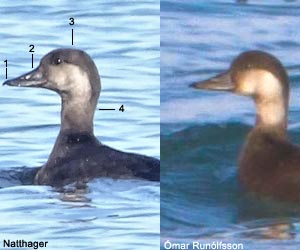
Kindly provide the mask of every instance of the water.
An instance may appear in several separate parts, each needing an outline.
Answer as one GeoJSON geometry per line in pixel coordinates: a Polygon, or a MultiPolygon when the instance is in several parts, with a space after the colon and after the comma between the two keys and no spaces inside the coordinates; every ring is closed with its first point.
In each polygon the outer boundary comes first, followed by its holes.
{"type": "MultiPolygon", "coordinates": [[[[5,69],[4,60],[8,59],[8,77],[12,78],[31,70],[31,55],[28,51],[30,43],[35,45],[34,66],[36,67],[41,57],[52,50],[61,47],[71,47],[71,28],[74,28],[74,47],[85,50],[94,59],[100,73],[102,82],[102,91],[98,108],[116,108],[116,111],[97,111],[95,115],[95,134],[105,144],[121,150],[149,155],[158,158],[160,154],[159,148],[159,107],[160,103],[159,76],[159,44],[159,0],[129,1],[71,1],[60,1],[15,1],[0,1],[0,20],[1,80],[5,81],[5,69]],[[75,26],[69,26],[69,17],[75,17],[75,26]],[[117,111],[122,104],[126,108],[124,113],[117,111]]],[[[75,190],[70,187],[63,192],[42,186],[21,186],[11,177],[0,180],[0,220],[1,244],[4,239],[48,240],[48,249],[157,249],[159,245],[159,184],[145,181],[98,179],[89,183],[87,190],[75,190]]],[[[0,93],[0,114],[1,118],[0,129],[0,170],[2,177],[7,173],[11,173],[23,166],[27,169],[42,165],[47,159],[59,130],[60,118],[60,99],[58,95],[43,89],[2,87],[0,93]]]]}
{"type": "Polygon", "coordinates": [[[233,58],[243,51],[251,49],[259,49],[272,53],[281,60],[286,67],[291,80],[291,95],[289,121],[289,132],[293,141],[299,144],[300,138],[299,110],[300,94],[300,62],[299,38],[300,34],[299,28],[300,1],[192,1],[162,0],[161,5],[161,152],[162,157],[161,186],[161,249],[167,240],[179,244],[197,242],[204,243],[223,242],[244,244],[244,249],[298,249],[300,244],[300,209],[296,206],[257,199],[241,191],[236,181],[237,173],[237,156],[246,136],[254,122],[255,111],[252,101],[246,98],[225,93],[209,92],[193,90],[187,86],[197,80],[203,80],[227,69],[233,58]]]}

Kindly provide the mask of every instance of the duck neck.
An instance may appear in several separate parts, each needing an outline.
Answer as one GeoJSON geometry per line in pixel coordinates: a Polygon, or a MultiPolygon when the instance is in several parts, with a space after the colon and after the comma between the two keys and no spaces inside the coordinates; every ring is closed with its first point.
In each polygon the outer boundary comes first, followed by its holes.
{"type": "Polygon", "coordinates": [[[279,98],[275,100],[270,100],[263,98],[262,99],[264,100],[256,100],[257,109],[256,126],[257,128],[264,129],[267,131],[276,131],[276,133],[280,135],[285,137],[286,135],[287,123],[287,114],[288,102],[283,99],[285,98],[279,98]]]}
{"type": "Polygon", "coordinates": [[[89,100],[85,101],[81,99],[75,98],[67,98],[64,96],[62,96],[61,124],[60,134],[88,134],[93,135],[93,124],[94,112],[95,108],[94,105],[89,102],[89,100]]]}

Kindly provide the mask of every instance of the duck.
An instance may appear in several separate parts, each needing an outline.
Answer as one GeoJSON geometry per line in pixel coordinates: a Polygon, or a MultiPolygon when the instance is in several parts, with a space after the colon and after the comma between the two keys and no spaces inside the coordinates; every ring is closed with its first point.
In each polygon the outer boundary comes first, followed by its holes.
{"type": "Polygon", "coordinates": [[[34,177],[34,184],[39,185],[46,185],[58,187],[73,183],[86,183],[94,178],[105,177],[116,179],[142,179],[152,181],[160,181],[160,160],[152,157],[134,153],[123,152],[105,145],[100,142],[94,134],[94,115],[101,90],[101,83],[99,74],[96,65],[90,56],[82,50],[69,48],[60,48],[52,51],[45,55],[41,60],[37,68],[16,78],[5,81],[2,85],[26,87],[44,88],[55,92],[61,97],[61,123],[60,130],[47,162],[39,168],[34,177]]]}
{"type": "Polygon", "coordinates": [[[242,53],[235,58],[231,64],[228,70],[209,79],[191,84],[190,87],[197,89],[212,91],[221,91],[230,92],[239,95],[251,97],[255,103],[256,111],[256,117],[254,126],[247,136],[244,145],[238,158],[238,179],[242,188],[258,197],[266,198],[274,200],[292,202],[300,202],[300,147],[291,143],[288,138],[287,129],[288,110],[289,100],[289,79],[286,70],[280,61],[274,56],[267,52],[256,50],[250,50],[242,53]]]}

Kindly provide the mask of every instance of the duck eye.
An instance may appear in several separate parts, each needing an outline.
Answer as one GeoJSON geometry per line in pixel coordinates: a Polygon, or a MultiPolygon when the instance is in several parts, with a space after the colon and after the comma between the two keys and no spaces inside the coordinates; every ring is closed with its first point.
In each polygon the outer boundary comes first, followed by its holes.
{"type": "Polygon", "coordinates": [[[59,58],[58,57],[55,61],[55,64],[58,65],[62,63],[63,61],[59,58]]]}

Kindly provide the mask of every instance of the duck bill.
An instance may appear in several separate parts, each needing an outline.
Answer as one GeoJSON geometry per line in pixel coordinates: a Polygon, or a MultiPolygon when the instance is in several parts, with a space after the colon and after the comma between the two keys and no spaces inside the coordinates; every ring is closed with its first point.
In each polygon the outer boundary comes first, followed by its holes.
{"type": "Polygon", "coordinates": [[[12,86],[27,87],[39,87],[47,83],[47,81],[44,76],[39,66],[38,68],[37,68],[30,72],[13,79],[5,81],[3,84],[4,85],[12,86]]]}
{"type": "Polygon", "coordinates": [[[223,91],[233,91],[234,89],[234,85],[231,79],[231,76],[229,70],[228,72],[222,73],[210,79],[199,82],[194,83],[190,85],[190,87],[198,89],[208,90],[223,91]]]}

